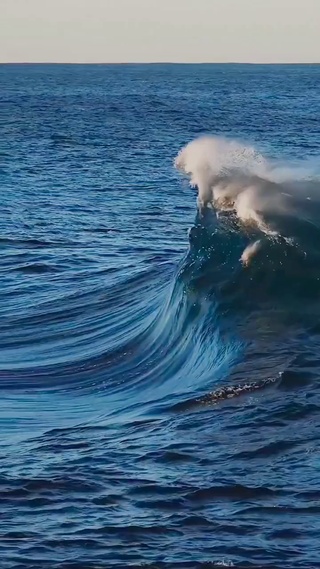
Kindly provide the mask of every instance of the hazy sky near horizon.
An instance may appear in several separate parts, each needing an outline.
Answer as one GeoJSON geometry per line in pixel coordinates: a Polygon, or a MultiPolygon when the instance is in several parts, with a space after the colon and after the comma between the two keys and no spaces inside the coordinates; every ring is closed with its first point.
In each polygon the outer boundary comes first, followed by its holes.
{"type": "Polygon", "coordinates": [[[320,0],[0,0],[0,62],[157,62],[161,61],[180,62],[320,62],[320,0]]]}

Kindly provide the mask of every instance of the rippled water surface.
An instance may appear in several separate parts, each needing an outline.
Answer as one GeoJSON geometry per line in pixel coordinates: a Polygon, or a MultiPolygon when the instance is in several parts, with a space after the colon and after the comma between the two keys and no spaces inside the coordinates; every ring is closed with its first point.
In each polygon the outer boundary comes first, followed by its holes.
{"type": "MultiPolygon", "coordinates": [[[[155,569],[195,569],[226,565],[238,567],[320,568],[320,482],[319,427],[320,393],[320,66],[168,66],[122,66],[4,65],[0,67],[0,102],[3,115],[0,142],[1,220],[0,434],[1,568],[100,569],[129,567],[155,569]],[[197,208],[197,194],[173,163],[182,147],[205,132],[215,135],[215,150],[206,158],[229,191],[238,183],[263,199],[254,212],[267,211],[267,226],[240,217],[247,215],[239,201],[217,214],[216,208],[197,208]],[[243,168],[249,157],[256,164],[277,164],[271,175],[243,168]],[[282,195],[291,203],[294,190],[294,208],[273,210],[270,195],[282,195]],[[220,137],[240,141],[228,163],[228,177],[224,164],[227,147],[220,137]],[[240,260],[245,251],[254,253],[248,265],[240,260]]],[[[198,180],[205,150],[201,150],[185,173],[198,180]]]]}

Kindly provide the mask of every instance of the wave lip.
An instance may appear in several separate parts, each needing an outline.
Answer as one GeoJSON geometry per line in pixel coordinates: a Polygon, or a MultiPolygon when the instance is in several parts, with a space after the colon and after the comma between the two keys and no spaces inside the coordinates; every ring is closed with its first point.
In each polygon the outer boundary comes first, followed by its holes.
{"type": "Polygon", "coordinates": [[[212,207],[218,212],[228,212],[236,216],[237,220],[245,225],[251,225],[263,233],[274,237],[278,236],[289,237],[288,219],[293,225],[299,221],[319,228],[320,214],[320,174],[307,164],[284,166],[280,163],[268,160],[252,146],[247,146],[233,140],[207,136],[192,141],[181,150],[175,160],[175,167],[188,176],[191,186],[197,188],[199,208],[212,207]]]}

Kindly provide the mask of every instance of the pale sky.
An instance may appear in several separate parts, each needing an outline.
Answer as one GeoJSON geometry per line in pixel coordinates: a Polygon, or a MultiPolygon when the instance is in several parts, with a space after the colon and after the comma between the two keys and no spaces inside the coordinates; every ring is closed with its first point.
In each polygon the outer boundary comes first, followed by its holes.
{"type": "Polygon", "coordinates": [[[320,62],[320,0],[0,0],[0,62],[187,62],[320,62]]]}

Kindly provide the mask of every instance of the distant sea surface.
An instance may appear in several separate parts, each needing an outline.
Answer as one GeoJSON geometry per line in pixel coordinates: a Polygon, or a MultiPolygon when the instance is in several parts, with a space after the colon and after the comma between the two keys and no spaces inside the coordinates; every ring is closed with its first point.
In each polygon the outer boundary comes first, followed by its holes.
{"type": "Polygon", "coordinates": [[[0,569],[206,569],[217,566],[248,568],[317,569],[320,563],[320,65],[0,65],[0,186],[0,264],[0,569]]]}

